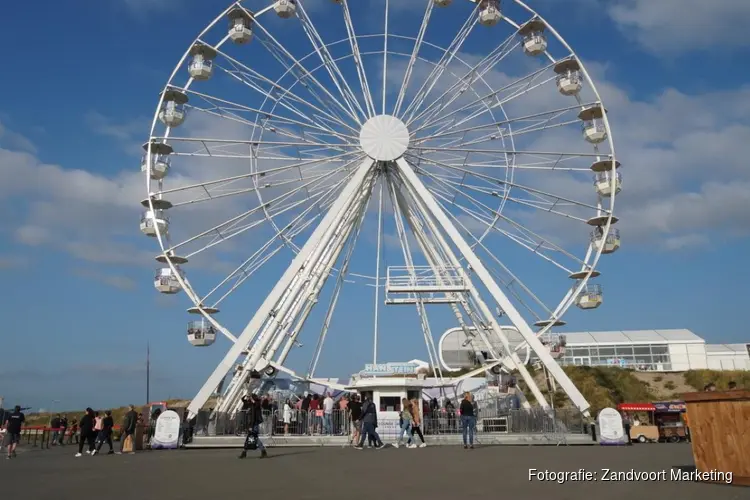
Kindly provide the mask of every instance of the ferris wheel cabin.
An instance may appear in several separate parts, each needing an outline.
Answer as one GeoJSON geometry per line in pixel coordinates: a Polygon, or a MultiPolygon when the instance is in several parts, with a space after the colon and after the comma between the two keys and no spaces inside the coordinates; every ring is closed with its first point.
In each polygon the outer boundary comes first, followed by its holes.
{"type": "Polygon", "coordinates": [[[502,18],[502,14],[499,0],[479,0],[479,23],[484,26],[495,26],[502,18]]]}
{"type": "Polygon", "coordinates": [[[246,44],[251,41],[253,35],[252,28],[253,21],[250,13],[239,6],[237,6],[228,12],[229,23],[229,29],[228,34],[233,43],[240,45],[246,44]]]}
{"type": "Polygon", "coordinates": [[[167,143],[155,142],[148,142],[143,145],[143,149],[146,151],[141,160],[141,171],[148,174],[149,170],[151,178],[155,180],[160,180],[167,176],[170,166],[170,160],[169,155],[173,153],[173,148],[167,143]]]}
{"type": "Polygon", "coordinates": [[[583,81],[580,64],[576,59],[567,59],[557,64],[554,68],[554,72],[558,75],[556,78],[556,84],[560,93],[566,96],[575,96],[580,92],[583,86],[583,81]]]}
{"type": "Polygon", "coordinates": [[[619,230],[612,227],[605,238],[601,229],[602,228],[598,228],[591,233],[591,242],[597,250],[601,249],[601,254],[609,254],[613,253],[619,249],[621,244],[619,230]]]}
{"type": "MultiPolygon", "coordinates": [[[[161,293],[166,294],[177,294],[182,288],[176,274],[171,267],[156,268],[154,284],[155,288],[161,293]]],[[[175,266],[178,273],[182,274],[182,272],[179,268],[175,266]]]]}
{"type": "Polygon", "coordinates": [[[603,303],[603,297],[601,285],[587,283],[581,290],[575,301],[576,305],[581,309],[585,310],[596,309],[603,303]]]}
{"type": "Polygon", "coordinates": [[[164,214],[162,210],[147,210],[141,215],[140,225],[140,229],[142,233],[148,236],[153,237],[157,236],[157,232],[162,235],[166,235],[168,231],[169,220],[164,214]]]}
{"type": "Polygon", "coordinates": [[[175,265],[182,265],[188,262],[187,258],[175,255],[173,251],[168,251],[166,255],[165,254],[161,254],[155,257],[156,261],[163,264],[167,264],[171,262],[175,265]]]}
{"type": "Polygon", "coordinates": [[[595,105],[581,111],[578,116],[581,121],[582,119],[582,129],[585,140],[590,143],[594,144],[598,144],[604,141],[607,137],[606,127],[604,121],[604,114],[607,111],[599,105],[595,105]]]}
{"type": "Polygon", "coordinates": [[[594,175],[594,184],[597,194],[602,197],[611,197],[613,193],[617,194],[621,191],[622,183],[622,174],[618,171],[613,174],[610,170],[605,172],[599,172],[594,175]]]}
{"type": "Polygon", "coordinates": [[[185,105],[188,101],[188,97],[184,92],[174,89],[167,89],[163,94],[162,105],[158,115],[160,121],[168,127],[176,127],[180,125],[184,122],[186,115],[186,110],[185,105]]]}
{"type": "Polygon", "coordinates": [[[188,67],[188,71],[191,77],[196,80],[207,80],[213,75],[213,60],[217,54],[216,50],[204,44],[197,43],[190,49],[190,54],[192,57],[188,67]]]}
{"type": "Polygon", "coordinates": [[[278,16],[283,19],[287,19],[293,17],[296,13],[297,7],[296,0],[278,0],[274,6],[274,10],[278,16]]]}
{"type": "Polygon", "coordinates": [[[518,33],[523,39],[523,49],[526,54],[530,56],[538,56],[546,51],[548,44],[544,31],[545,31],[545,23],[539,19],[533,19],[519,28],[518,33]]]}
{"type": "Polygon", "coordinates": [[[198,347],[204,347],[212,345],[215,341],[216,337],[216,332],[214,326],[205,319],[189,322],[187,328],[187,338],[191,345],[198,347]]]}
{"type": "Polygon", "coordinates": [[[446,7],[452,4],[452,0],[433,0],[436,7],[446,7]]]}

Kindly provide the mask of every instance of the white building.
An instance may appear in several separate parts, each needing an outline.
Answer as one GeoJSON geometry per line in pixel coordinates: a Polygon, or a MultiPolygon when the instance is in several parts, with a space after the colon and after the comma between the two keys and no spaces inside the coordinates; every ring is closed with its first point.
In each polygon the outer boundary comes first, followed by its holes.
{"type": "MultiPolygon", "coordinates": [[[[565,337],[565,350],[558,362],[563,365],[594,366],[622,366],[647,371],[685,371],[693,369],[736,370],[750,370],[750,344],[706,344],[705,340],[687,329],[671,329],[665,330],[610,331],[604,332],[576,332],[555,334],[565,337]]],[[[470,366],[473,348],[464,342],[451,342],[456,335],[453,329],[446,332],[440,342],[441,358],[453,368],[465,368],[470,366]],[[465,351],[464,355],[457,351],[465,351]]]]}

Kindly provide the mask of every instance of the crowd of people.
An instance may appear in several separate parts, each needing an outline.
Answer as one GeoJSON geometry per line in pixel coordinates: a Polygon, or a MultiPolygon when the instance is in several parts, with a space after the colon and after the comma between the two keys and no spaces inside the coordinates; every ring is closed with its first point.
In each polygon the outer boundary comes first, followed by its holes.
{"type": "MultiPolygon", "coordinates": [[[[313,420],[311,427],[320,429],[322,434],[330,435],[335,432],[335,426],[332,418],[335,405],[344,411],[350,421],[346,423],[351,426],[351,437],[350,444],[356,449],[361,450],[365,448],[365,440],[370,448],[380,449],[385,446],[378,432],[378,409],[369,396],[361,397],[357,394],[342,397],[337,404],[329,392],[323,399],[315,394],[307,394],[294,405],[288,398],[283,404],[282,415],[285,435],[289,433],[289,429],[296,410],[308,412],[322,409],[321,421],[313,420]]],[[[239,458],[246,459],[248,451],[259,450],[261,458],[268,457],[267,451],[260,438],[260,430],[264,420],[264,412],[274,412],[278,407],[270,396],[262,396],[252,393],[242,398],[242,412],[246,434],[244,445],[239,458]]],[[[419,400],[403,398],[400,406],[398,440],[393,443],[394,449],[404,445],[408,448],[422,448],[427,446],[422,429],[423,410],[419,400]],[[415,442],[415,435],[420,439],[420,445],[415,442]]],[[[474,435],[476,428],[477,406],[470,392],[466,392],[460,404],[459,410],[464,449],[474,449],[474,435]]],[[[426,405],[427,410],[432,409],[438,404],[436,399],[426,405]]],[[[448,401],[446,407],[453,408],[452,402],[448,401]]],[[[311,424],[306,420],[301,425],[307,426],[311,424]]]]}

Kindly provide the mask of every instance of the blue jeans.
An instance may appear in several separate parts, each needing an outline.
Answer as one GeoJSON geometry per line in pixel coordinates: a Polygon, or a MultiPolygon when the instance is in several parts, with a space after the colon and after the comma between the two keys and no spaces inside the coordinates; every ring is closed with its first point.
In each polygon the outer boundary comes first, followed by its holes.
{"type": "Polygon", "coordinates": [[[373,439],[377,447],[383,444],[377,432],[376,431],[373,423],[363,422],[362,425],[362,429],[359,444],[358,442],[358,447],[362,447],[366,438],[369,437],[373,439]]]}
{"type": "Polygon", "coordinates": [[[328,413],[324,413],[323,422],[323,433],[326,434],[332,434],[332,414],[328,413]]]}
{"type": "Polygon", "coordinates": [[[464,446],[469,445],[473,446],[474,436],[474,432],[476,424],[476,417],[472,416],[461,415],[461,421],[463,442],[464,446]],[[468,443],[467,440],[467,433],[468,435],[468,443]]]}
{"type": "Polygon", "coordinates": [[[400,433],[399,432],[398,444],[402,444],[401,443],[405,434],[408,437],[407,444],[412,444],[411,429],[412,427],[411,422],[407,421],[402,422],[400,433]]]}

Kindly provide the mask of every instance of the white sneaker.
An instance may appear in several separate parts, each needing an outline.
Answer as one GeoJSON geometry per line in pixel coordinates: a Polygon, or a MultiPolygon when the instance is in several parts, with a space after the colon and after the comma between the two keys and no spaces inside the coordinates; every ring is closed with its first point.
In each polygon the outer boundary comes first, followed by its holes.
{"type": "Polygon", "coordinates": [[[94,456],[97,452],[98,451],[94,450],[91,452],[91,456],[94,456]]]}
{"type": "Polygon", "coordinates": [[[422,443],[417,447],[422,448],[423,448],[427,446],[426,443],[422,443]]]}
{"type": "Polygon", "coordinates": [[[75,457],[81,457],[82,455],[81,453],[77,453],[76,452],[75,457]]]}
{"type": "Polygon", "coordinates": [[[91,455],[92,452],[90,450],[86,450],[86,453],[87,455],[91,455]]]}
{"type": "Polygon", "coordinates": [[[417,445],[413,443],[409,444],[406,447],[410,449],[414,449],[417,448],[417,445]]]}
{"type": "Polygon", "coordinates": [[[393,447],[395,448],[399,448],[399,443],[395,442],[397,443],[393,443],[393,447]]]}

